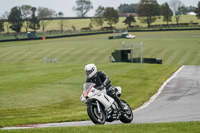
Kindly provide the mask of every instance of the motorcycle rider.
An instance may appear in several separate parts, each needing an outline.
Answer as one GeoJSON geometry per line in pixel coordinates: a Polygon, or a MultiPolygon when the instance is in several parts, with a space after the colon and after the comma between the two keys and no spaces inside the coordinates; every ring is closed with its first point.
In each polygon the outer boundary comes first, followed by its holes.
{"type": "Polygon", "coordinates": [[[105,87],[107,91],[106,91],[108,95],[112,97],[118,104],[121,109],[123,110],[127,110],[128,108],[123,106],[119,99],[116,95],[115,87],[111,84],[111,81],[107,75],[102,71],[97,71],[97,67],[93,64],[88,64],[85,66],[86,76],[87,76],[86,83],[88,82],[91,83],[95,83],[95,86],[94,87],[99,90],[105,89],[103,88],[105,87]]]}

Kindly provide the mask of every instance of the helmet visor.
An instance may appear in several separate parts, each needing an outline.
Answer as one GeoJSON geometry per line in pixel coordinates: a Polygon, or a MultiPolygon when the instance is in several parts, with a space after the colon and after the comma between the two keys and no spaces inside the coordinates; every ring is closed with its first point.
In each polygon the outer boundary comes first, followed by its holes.
{"type": "Polygon", "coordinates": [[[90,71],[86,71],[86,74],[87,76],[91,74],[92,72],[92,70],[88,70],[90,71]]]}

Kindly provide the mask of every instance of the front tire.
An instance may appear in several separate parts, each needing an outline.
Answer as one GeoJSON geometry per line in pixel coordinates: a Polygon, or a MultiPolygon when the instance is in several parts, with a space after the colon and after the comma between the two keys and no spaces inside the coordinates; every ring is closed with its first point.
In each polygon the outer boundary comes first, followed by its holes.
{"type": "Polygon", "coordinates": [[[100,113],[99,113],[96,105],[91,105],[93,104],[89,105],[88,104],[87,111],[88,115],[94,124],[104,124],[105,122],[105,115],[102,109],[100,107],[100,113]]]}
{"type": "Polygon", "coordinates": [[[119,100],[123,103],[121,104],[126,104],[126,107],[127,105],[129,109],[121,113],[121,116],[120,121],[124,123],[130,123],[133,119],[133,114],[132,110],[128,104],[128,103],[123,100],[119,100]]]}

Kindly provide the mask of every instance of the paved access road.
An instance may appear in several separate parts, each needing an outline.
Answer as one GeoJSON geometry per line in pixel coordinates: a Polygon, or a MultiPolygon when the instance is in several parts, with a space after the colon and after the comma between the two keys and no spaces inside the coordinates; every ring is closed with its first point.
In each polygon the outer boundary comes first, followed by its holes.
{"type": "MultiPolygon", "coordinates": [[[[159,92],[151,99],[151,102],[147,103],[146,106],[143,106],[135,111],[134,112],[134,118],[132,122],[133,123],[150,123],[167,122],[190,121],[200,121],[200,66],[183,66],[170,78],[166,81],[164,85],[160,88],[159,92]]],[[[85,121],[81,122],[72,122],[60,123],[44,124],[28,125],[16,127],[9,127],[3,129],[6,129],[31,128],[38,127],[52,127],[75,126],[82,126],[95,125],[90,121],[85,121]]],[[[105,123],[108,124],[118,124],[122,122],[118,121],[115,121],[117,122],[109,123],[105,123]]]]}
{"type": "Polygon", "coordinates": [[[135,115],[133,122],[136,123],[148,123],[163,122],[167,122],[188,121],[200,121],[200,66],[184,66],[178,73],[175,77],[171,79],[171,81],[167,83],[158,97],[151,103],[145,108],[139,110],[134,113],[135,115]]]}

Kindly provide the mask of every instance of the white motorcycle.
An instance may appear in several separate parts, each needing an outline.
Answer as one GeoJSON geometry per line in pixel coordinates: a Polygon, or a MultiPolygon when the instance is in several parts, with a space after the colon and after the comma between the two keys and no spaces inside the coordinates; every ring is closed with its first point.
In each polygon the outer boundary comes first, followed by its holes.
{"type": "MultiPolygon", "coordinates": [[[[95,84],[93,83],[85,83],[83,92],[80,98],[81,101],[85,103],[87,107],[87,111],[88,115],[94,124],[104,124],[106,120],[108,122],[112,122],[115,120],[119,120],[124,123],[130,123],[133,119],[133,113],[129,105],[124,100],[120,100],[122,104],[126,110],[124,110],[120,109],[118,104],[113,98],[106,94],[106,89],[101,90],[101,91],[94,88],[95,84]]],[[[121,93],[121,87],[115,87],[115,91],[117,96],[120,97],[121,93]]]]}

